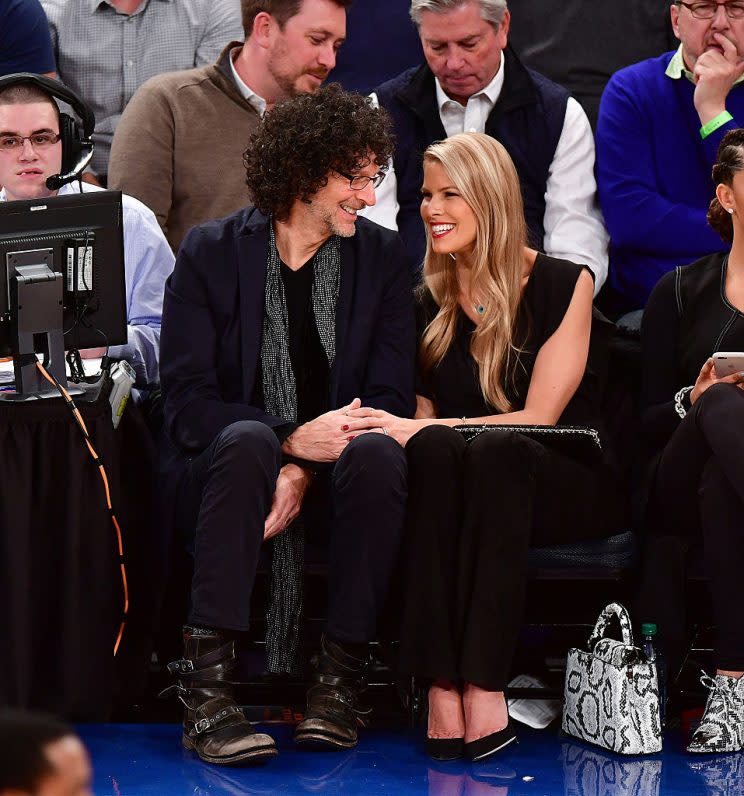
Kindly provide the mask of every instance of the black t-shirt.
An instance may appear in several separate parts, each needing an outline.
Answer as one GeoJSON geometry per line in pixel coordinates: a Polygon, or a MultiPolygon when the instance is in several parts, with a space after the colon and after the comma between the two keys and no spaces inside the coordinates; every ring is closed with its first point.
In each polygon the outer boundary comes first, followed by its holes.
{"type": "Polygon", "coordinates": [[[295,272],[282,262],[280,268],[285,294],[288,315],[289,351],[292,368],[295,377],[299,423],[308,422],[328,410],[329,374],[328,361],[318,333],[312,305],[312,291],[314,272],[314,264],[312,259],[295,272]]]}
{"type": "MultiPolygon", "coordinates": [[[[523,294],[516,326],[515,344],[521,349],[512,377],[507,374],[505,390],[515,412],[524,408],[534,365],[539,350],[558,328],[569,306],[577,280],[584,266],[538,254],[523,294]]],[[[419,374],[416,392],[433,400],[439,417],[476,417],[500,413],[485,400],[480,388],[477,365],[470,352],[470,341],[476,325],[460,310],[454,340],[441,362],[425,375],[419,374]]],[[[592,349],[582,381],[559,420],[561,424],[584,425],[600,429],[599,405],[600,391],[598,375],[602,368],[593,368],[593,361],[601,356],[601,352],[592,349]]],[[[417,332],[419,343],[428,324],[438,312],[438,307],[428,290],[420,297],[417,307],[417,332]]]]}

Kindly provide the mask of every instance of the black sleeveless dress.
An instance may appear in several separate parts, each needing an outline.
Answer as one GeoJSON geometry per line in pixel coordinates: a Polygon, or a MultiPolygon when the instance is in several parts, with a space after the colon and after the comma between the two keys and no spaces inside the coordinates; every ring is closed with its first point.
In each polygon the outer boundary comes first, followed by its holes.
{"type": "MultiPolygon", "coordinates": [[[[557,259],[538,253],[533,269],[524,291],[515,338],[520,354],[511,374],[506,374],[505,389],[515,412],[524,408],[538,351],[559,327],[571,301],[577,280],[584,267],[569,261],[557,259]]],[[[417,393],[433,401],[439,417],[475,417],[498,414],[498,410],[488,404],[481,392],[476,363],[470,353],[470,341],[476,325],[460,311],[454,341],[442,360],[429,374],[418,374],[417,393]]],[[[602,434],[600,411],[601,386],[606,366],[606,340],[609,332],[602,320],[594,319],[589,359],[582,381],[559,420],[562,425],[583,425],[595,428],[602,434]]],[[[417,305],[417,332],[419,345],[425,329],[438,312],[438,307],[430,292],[421,293],[417,305]]]]}
{"type": "MultiPolygon", "coordinates": [[[[435,680],[467,681],[494,691],[505,689],[522,621],[522,608],[527,587],[527,557],[529,548],[613,535],[623,520],[622,497],[611,471],[602,464],[591,465],[522,433],[496,427],[467,442],[461,433],[447,426],[429,424],[407,442],[408,486],[407,564],[399,665],[404,672],[435,680]]],[[[570,304],[582,266],[539,254],[523,294],[516,341],[522,351],[512,378],[505,385],[515,410],[523,409],[538,351],[558,328],[570,304]]],[[[468,350],[475,326],[463,313],[458,321],[455,340],[439,365],[419,380],[419,393],[433,400],[439,417],[483,416],[497,413],[481,396],[476,365],[468,350]]],[[[601,348],[595,339],[594,350],[579,387],[559,420],[564,424],[592,426],[600,430],[599,409],[600,370],[592,363],[600,360],[601,348]]],[[[438,309],[431,296],[423,293],[418,308],[419,337],[438,309]]]]}

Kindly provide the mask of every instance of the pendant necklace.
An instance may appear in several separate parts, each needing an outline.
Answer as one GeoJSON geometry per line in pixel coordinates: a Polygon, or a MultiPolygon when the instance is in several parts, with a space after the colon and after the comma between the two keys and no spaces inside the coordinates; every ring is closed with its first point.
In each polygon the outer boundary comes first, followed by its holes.
{"type": "MultiPolygon", "coordinates": [[[[482,316],[485,312],[485,305],[478,303],[473,303],[473,307],[478,315],[482,316]]],[[[454,253],[448,253],[451,259],[456,262],[456,258],[454,253]]]]}

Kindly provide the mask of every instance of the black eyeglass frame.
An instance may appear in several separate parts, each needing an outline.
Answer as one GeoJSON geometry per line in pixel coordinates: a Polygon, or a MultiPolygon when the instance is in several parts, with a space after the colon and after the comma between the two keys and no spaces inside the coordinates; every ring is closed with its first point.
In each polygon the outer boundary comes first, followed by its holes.
{"type": "Polygon", "coordinates": [[[45,133],[32,134],[28,136],[23,136],[12,134],[8,134],[0,136],[0,151],[13,151],[22,149],[24,142],[28,140],[34,148],[38,147],[43,148],[53,146],[61,140],[61,134],[57,133],[45,133]],[[2,142],[6,139],[20,139],[20,144],[12,147],[5,147],[2,142]],[[45,143],[34,143],[33,138],[43,137],[47,137],[52,140],[45,143]]]}
{"type": "Polygon", "coordinates": [[[364,190],[371,181],[374,189],[378,188],[384,180],[386,175],[385,171],[379,171],[376,175],[372,177],[365,175],[353,175],[334,169],[337,174],[342,177],[349,180],[349,185],[352,190],[364,190]]]}
{"type": "Polygon", "coordinates": [[[682,0],[674,0],[675,4],[679,6],[683,6],[689,10],[693,18],[701,20],[709,20],[714,18],[719,7],[723,7],[725,13],[728,18],[737,20],[744,19],[744,3],[739,0],[734,0],[730,2],[719,3],[698,1],[698,2],[689,3],[682,0]],[[715,7],[712,16],[704,17],[697,16],[693,9],[701,7],[715,7]],[[737,7],[741,8],[741,16],[732,16],[729,12],[730,7],[737,7]]]}

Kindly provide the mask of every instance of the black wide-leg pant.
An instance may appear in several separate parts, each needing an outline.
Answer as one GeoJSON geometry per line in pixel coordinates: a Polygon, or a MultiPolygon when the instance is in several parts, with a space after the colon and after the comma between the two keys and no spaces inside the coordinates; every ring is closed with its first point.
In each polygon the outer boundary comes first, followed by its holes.
{"type": "MultiPolygon", "coordinates": [[[[179,491],[178,525],[193,532],[194,569],[189,620],[192,624],[239,632],[249,628],[250,602],[268,513],[282,461],[281,446],[272,430],[260,422],[239,421],[226,428],[207,449],[192,460],[179,491]]],[[[364,643],[374,639],[377,618],[386,598],[390,577],[397,559],[405,516],[407,467],[404,449],[389,436],[372,433],[356,436],[329,471],[318,474],[306,497],[303,512],[307,532],[327,539],[329,547],[329,597],[327,633],[339,642],[364,643]],[[329,527],[313,529],[313,522],[327,522],[329,527]]]]}
{"type": "Polygon", "coordinates": [[[687,551],[702,537],[703,562],[709,583],[717,632],[716,646],[717,666],[723,670],[744,671],[744,621],[741,616],[744,605],[744,392],[733,384],[717,384],[707,389],[680,423],[664,449],[655,474],[647,516],[648,540],[645,549],[640,598],[642,619],[659,623],[660,634],[676,654],[684,633],[684,577],[687,551]]]}
{"type": "Polygon", "coordinates": [[[522,619],[529,546],[607,536],[615,530],[611,526],[615,504],[605,502],[608,491],[603,468],[591,468],[513,431],[489,430],[467,444],[461,434],[448,427],[431,425],[412,437],[406,448],[409,470],[409,502],[406,545],[407,564],[406,593],[401,640],[401,664],[403,671],[430,679],[464,680],[492,690],[503,690],[507,684],[513,655],[522,619]]]}

